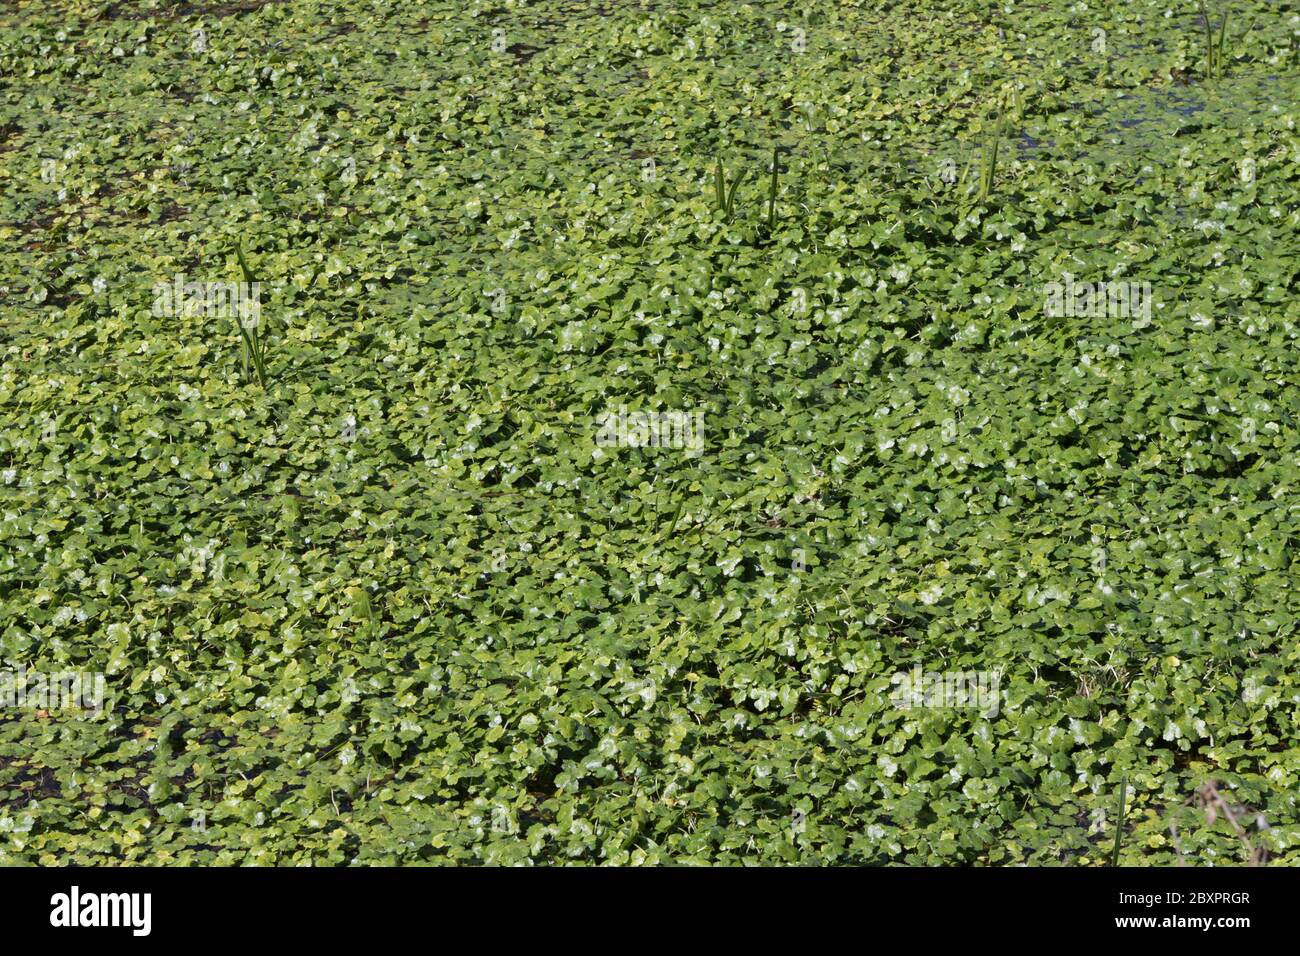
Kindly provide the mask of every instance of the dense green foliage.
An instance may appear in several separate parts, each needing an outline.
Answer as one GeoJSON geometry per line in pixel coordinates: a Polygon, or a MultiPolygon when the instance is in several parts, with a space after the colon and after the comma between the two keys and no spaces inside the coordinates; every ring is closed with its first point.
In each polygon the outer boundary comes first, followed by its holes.
{"type": "Polygon", "coordinates": [[[0,709],[0,862],[359,863],[466,862],[1108,864],[1119,782],[1129,781],[1121,863],[1244,863],[1254,843],[1276,863],[1300,862],[1297,617],[1300,613],[1300,241],[1300,17],[1267,0],[1207,3],[1229,26],[1209,34],[1194,2],[1025,0],[379,2],[300,0],[194,4],[21,0],[0,13],[0,664],[107,676],[103,715],[0,709]],[[894,675],[914,669],[1000,673],[1000,708],[898,708],[894,675]],[[154,309],[157,282],[241,280],[260,280],[262,325],[154,309]],[[620,410],[700,414],[703,451],[598,445],[599,416],[620,410]],[[1072,280],[1150,283],[1149,315],[1052,314],[1044,288],[1072,280]],[[1205,812],[1209,783],[1241,820],[1205,812]]]}

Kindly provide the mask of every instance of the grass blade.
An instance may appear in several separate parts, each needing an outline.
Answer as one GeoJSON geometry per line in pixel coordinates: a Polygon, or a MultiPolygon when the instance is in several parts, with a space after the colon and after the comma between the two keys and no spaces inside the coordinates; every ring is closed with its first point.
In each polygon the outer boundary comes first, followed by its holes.
{"type": "Polygon", "coordinates": [[[734,210],[734,204],[736,191],[741,182],[747,174],[747,170],[742,169],[733,181],[727,196],[725,209],[726,217],[728,221],[732,218],[734,210]]]}
{"type": "Polygon", "coordinates": [[[1209,18],[1208,12],[1204,4],[1203,0],[1198,0],[1197,6],[1203,21],[1203,26],[1206,36],[1205,69],[1207,79],[1211,77],[1213,72],[1213,62],[1212,58],[1213,40],[1213,33],[1209,18]]]}
{"type": "Polygon", "coordinates": [[[242,238],[236,244],[236,253],[245,281],[250,284],[255,281],[252,271],[247,262],[244,252],[242,238]]]}
{"type": "Polygon", "coordinates": [[[1219,38],[1216,55],[1216,72],[1221,73],[1223,72],[1225,42],[1229,19],[1230,11],[1225,10],[1224,16],[1220,26],[1219,38]]]}
{"type": "Polygon", "coordinates": [[[249,368],[251,349],[248,333],[237,319],[236,323],[241,337],[241,362],[243,375],[247,379],[249,375],[249,368]]]}
{"type": "Polygon", "coordinates": [[[1005,133],[1007,102],[1005,97],[999,101],[998,111],[998,119],[994,133],[994,140],[992,145],[988,176],[987,192],[991,193],[995,180],[1000,151],[1000,145],[1005,133]]]}

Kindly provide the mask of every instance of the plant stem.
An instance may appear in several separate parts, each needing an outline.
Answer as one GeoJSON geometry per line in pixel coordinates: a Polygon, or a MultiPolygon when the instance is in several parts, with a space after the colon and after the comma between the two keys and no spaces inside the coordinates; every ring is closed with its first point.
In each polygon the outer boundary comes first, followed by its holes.
{"type": "Polygon", "coordinates": [[[768,227],[769,236],[774,233],[776,221],[776,214],[775,210],[778,188],[779,162],[778,164],[779,146],[773,146],[772,167],[769,196],[768,227]]]}
{"type": "Polygon", "coordinates": [[[1110,865],[1114,867],[1118,866],[1119,857],[1125,820],[1126,806],[1127,776],[1122,778],[1119,796],[1115,837],[1111,855],[1110,865]]]}

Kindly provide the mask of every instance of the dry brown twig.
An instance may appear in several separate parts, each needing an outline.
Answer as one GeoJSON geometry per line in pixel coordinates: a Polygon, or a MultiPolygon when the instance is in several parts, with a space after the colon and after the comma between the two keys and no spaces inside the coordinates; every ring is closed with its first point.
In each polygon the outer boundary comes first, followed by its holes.
{"type": "MultiPolygon", "coordinates": [[[[1239,817],[1254,815],[1256,828],[1262,831],[1271,829],[1263,813],[1243,805],[1233,805],[1223,798],[1216,781],[1207,781],[1179,806],[1186,807],[1194,805],[1205,813],[1207,824],[1213,826],[1221,815],[1228,821],[1246,852],[1249,866],[1263,866],[1268,858],[1268,849],[1261,845],[1257,846],[1250,839],[1247,828],[1242,826],[1239,817]]],[[[1176,819],[1170,821],[1171,838],[1181,867],[1186,865],[1176,819]]]]}

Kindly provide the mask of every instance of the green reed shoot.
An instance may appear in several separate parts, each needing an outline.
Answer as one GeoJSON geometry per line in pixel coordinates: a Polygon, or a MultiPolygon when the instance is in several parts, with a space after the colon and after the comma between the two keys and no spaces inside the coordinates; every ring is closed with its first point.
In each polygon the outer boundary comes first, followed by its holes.
{"type": "Polygon", "coordinates": [[[733,217],[737,188],[746,176],[746,171],[742,169],[731,182],[728,189],[727,184],[727,177],[721,159],[717,158],[715,165],[714,178],[716,203],[719,210],[723,212],[725,221],[730,222],[733,217]]]}
{"type": "Polygon", "coordinates": [[[981,157],[977,201],[984,201],[990,194],[994,184],[1001,143],[1004,136],[1006,115],[1006,98],[999,102],[997,123],[991,139],[985,141],[981,153],[981,157]]]}
{"type": "MultiPolygon", "coordinates": [[[[1220,77],[1226,73],[1226,61],[1228,31],[1230,12],[1226,10],[1217,30],[1217,36],[1204,0],[1197,0],[1205,34],[1205,78],[1210,79],[1220,77]]],[[[1253,28],[1253,21],[1239,39],[1244,40],[1253,28]]]]}
{"type": "MultiPolygon", "coordinates": [[[[236,324],[239,330],[243,344],[242,359],[244,377],[249,378],[249,369],[251,364],[263,389],[267,388],[266,359],[266,340],[260,327],[260,323],[246,324],[244,315],[236,316],[236,324]]],[[[245,255],[241,238],[236,247],[236,252],[245,283],[250,287],[256,281],[245,255]]]]}

